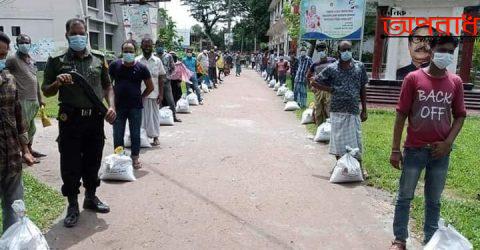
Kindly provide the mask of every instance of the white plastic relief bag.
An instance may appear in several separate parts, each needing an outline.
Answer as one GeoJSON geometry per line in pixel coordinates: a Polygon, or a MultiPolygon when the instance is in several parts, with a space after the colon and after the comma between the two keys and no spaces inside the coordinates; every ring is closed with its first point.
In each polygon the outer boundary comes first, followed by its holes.
{"type": "Polygon", "coordinates": [[[172,110],[167,106],[162,108],[161,108],[159,112],[160,120],[160,125],[174,126],[174,119],[172,110]]]}
{"type": "Polygon", "coordinates": [[[347,153],[340,158],[337,162],[335,166],[332,174],[330,178],[330,182],[335,183],[356,182],[360,182],[364,180],[359,161],[353,156],[357,155],[359,152],[358,148],[353,149],[347,146],[347,153]]]}
{"type": "Polygon", "coordinates": [[[273,78],[271,81],[270,79],[269,86],[270,88],[274,88],[274,87],[276,83],[276,82],[273,78]]]}
{"type": "Polygon", "coordinates": [[[185,98],[181,98],[177,103],[176,108],[176,112],[179,113],[191,113],[191,112],[188,100],[185,98]]]}
{"type": "Polygon", "coordinates": [[[317,129],[314,139],[315,142],[328,142],[330,141],[331,131],[331,126],[330,119],[327,119],[326,122],[322,123],[317,129]]]}
{"type": "Polygon", "coordinates": [[[203,92],[204,93],[209,93],[210,91],[208,87],[205,83],[202,83],[201,85],[201,89],[203,92]]]}
{"type": "Polygon", "coordinates": [[[447,225],[443,219],[440,219],[438,223],[438,229],[424,248],[424,250],[473,250],[473,245],[451,225],[447,225]]]}
{"type": "Polygon", "coordinates": [[[189,105],[194,106],[198,106],[199,104],[199,102],[196,94],[194,93],[189,94],[187,97],[186,97],[188,101],[189,105]]]}
{"type": "Polygon", "coordinates": [[[134,173],[132,161],[131,157],[126,155],[122,147],[118,147],[115,153],[105,157],[102,162],[102,166],[99,172],[99,178],[102,180],[130,181],[135,181],[136,179],[134,173]]]}
{"type": "Polygon", "coordinates": [[[286,103],[290,101],[294,101],[294,92],[290,90],[288,90],[285,92],[284,99],[284,103],[286,103]]]}
{"type": "Polygon", "coordinates": [[[282,86],[278,88],[277,92],[277,96],[284,96],[285,94],[289,89],[285,86],[282,86]]]}
{"type": "Polygon", "coordinates": [[[262,73],[262,78],[266,78],[267,77],[267,73],[268,72],[264,71],[262,73]]]}
{"type": "Polygon", "coordinates": [[[285,106],[284,111],[295,111],[300,109],[300,108],[297,102],[293,101],[288,101],[290,102],[287,102],[285,106]]]}
{"type": "Polygon", "coordinates": [[[13,202],[12,207],[19,219],[19,221],[12,225],[5,231],[0,239],[0,249],[17,250],[45,250],[49,249],[48,244],[45,239],[38,227],[26,216],[26,211],[24,202],[21,200],[17,200],[13,202]]]}
{"type": "Polygon", "coordinates": [[[280,83],[278,82],[274,85],[274,89],[272,90],[277,91],[280,87],[280,83]]]}
{"type": "MultiPolygon", "coordinates": [[[[140,132],[140,147],[143,148],[150,148],[152,147],[150,143],[145,129],[141,127],[140,132]]],[[[127,122],[125,130],[124,141],[124,146],[127,148],[131,147],[131,139],[128,122],[127,122]]]]}
{"type": "Polygon", "coordinates": [[[314,122],[313,111],[313,109],[309,108],[308,108],[302,113],[301,124],[309,124],[314,122]]]}

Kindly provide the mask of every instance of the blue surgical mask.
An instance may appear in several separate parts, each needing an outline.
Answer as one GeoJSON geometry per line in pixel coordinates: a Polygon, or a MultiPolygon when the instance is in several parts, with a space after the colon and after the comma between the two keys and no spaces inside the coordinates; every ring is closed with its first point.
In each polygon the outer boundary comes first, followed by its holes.
{"type": "Polygon", "coordinates": [[[30,50],[31,46],[31,44],[18,44],[17,47],[18,47],[18,51],[24,54],[28,54],[30,50]]]}
{"type": "Polygon", "coordinates": [[[162,47],[158,47],[157,46],[156,51],[158,54],[163,54],[164,52],[164,48],[162,47]]]}
{"type": "Polygon", "coordinates": [[[123,61],[127,63],[131,63],[135,61],[135,54],[133,53],[123,53],[123,61]]]}
{"type": "Polygon", "coordinates": [[[73,36],[69,36],[68,38],[69,42],[69,46],[72,50],[77,51],[77,52],[82,51],[86,48],[87,44],[87,36],[81,35],[75,35],[73,36]]]}
{"type": "Polygon", "coordinates": [[[352,52],[350,51],[343,51],[345,52],[341,52],[341,60],[344,61],[350,61],[352,58],[352,52]]]}
{"type": "Polygon", "coordinates": [[[320,58],[324,58],[327,57],[326,52],[324,51],[320,51],[319,54],[320,58]]]}
{"type": "Polygon", "coordinates": [[[0,62],[0,71],[2,71],[6,66],[6,59],[1,59],[0,62]]]}

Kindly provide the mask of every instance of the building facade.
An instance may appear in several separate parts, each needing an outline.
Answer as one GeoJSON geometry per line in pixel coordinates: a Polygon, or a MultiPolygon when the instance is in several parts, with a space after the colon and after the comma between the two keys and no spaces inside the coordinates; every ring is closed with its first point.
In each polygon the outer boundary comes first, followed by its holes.
{"type": "Polygon", "coordinates": [[[269,37],[269,48],[274,50],[279,54],[281,50],[287,54],[289,50],[290,41],[291,39],[288,34],[288,29],[283,13],[283,9],[285,4],[290,3],[290,0],[272,0],[269,7],[270,17],[270,27],[267,33],[269,37]]]}
{"type": "MultiPolygon", "coordinates": [[[[33,56],[38,62],[46,61],[49,55],[59,50],[67,48],[67,42],[65,38],[65,22],[69,19],[75,17],[86,20],[87,27],[89,38],[91,48],[99,50],[119,52],[122,43],[126,40],[127,36],[125,32],[123,20],[122,5],[116,4],[112,4],[110,0],[17,0],[0,3],[0,31],[4,32],[14,40],[21,33],[29,35],[32,39],[33,50],[32,51],[33,56]]],[[[149,3],[151,7],[158,8],[158,3],[149,3]]]]}

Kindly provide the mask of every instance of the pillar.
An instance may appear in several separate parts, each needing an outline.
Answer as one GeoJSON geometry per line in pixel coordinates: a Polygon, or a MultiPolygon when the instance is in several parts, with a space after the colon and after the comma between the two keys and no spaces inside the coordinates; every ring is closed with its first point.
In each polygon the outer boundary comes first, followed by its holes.
{"type": "Polygon", "coordinates": [[[382,65],[383,54],[385,42],[384,37],[381,36],[385,33],[384,32],[383,23],[381,19],[382,15],[387,12],[389,7],[387,6],[378,6],[377,9],[377,14],[375,31],[374,48],[373,58],[372,73],[372,78],[375,79],[379,79],[380,77],[380,72],[382,65]]]}

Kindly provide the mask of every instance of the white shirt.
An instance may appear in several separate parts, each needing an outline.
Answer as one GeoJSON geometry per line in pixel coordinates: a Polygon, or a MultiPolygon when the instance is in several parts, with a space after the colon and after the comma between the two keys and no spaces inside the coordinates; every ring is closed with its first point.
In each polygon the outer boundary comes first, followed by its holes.
{"type": "MultiPolygon", "coordinates": [[[[162,62],[161,59],[156,56],[152,55],[151,56],[148,60],[142,55],[136,57],[136,62],[142,63],[143,64],[147,67],[150,72],[152,79],[153,84],[154,86],[154,90],[146,97],[148,98],[157,99],[157,98],[159,94],[158,77],[162,75],[166,75],[166,71],[165,70],[162,62]]],[[[142,92],[144,91],[146,87],[144,82],[142,85],[142,92]]]]}

